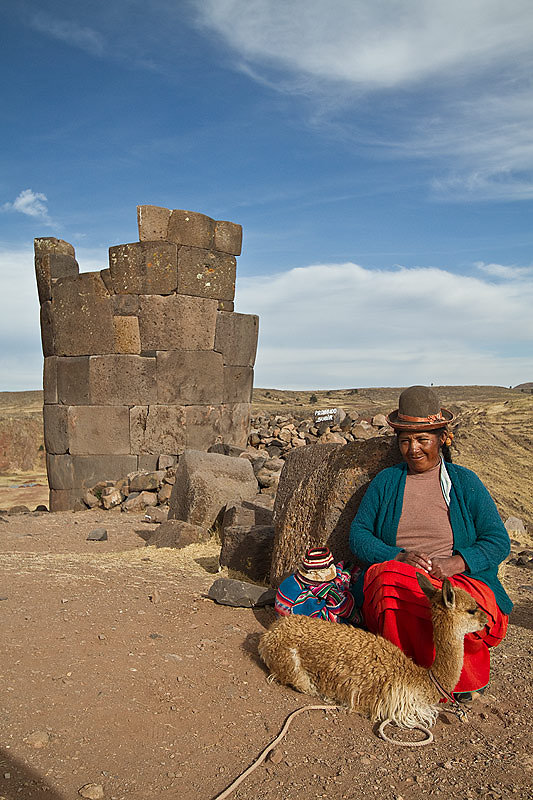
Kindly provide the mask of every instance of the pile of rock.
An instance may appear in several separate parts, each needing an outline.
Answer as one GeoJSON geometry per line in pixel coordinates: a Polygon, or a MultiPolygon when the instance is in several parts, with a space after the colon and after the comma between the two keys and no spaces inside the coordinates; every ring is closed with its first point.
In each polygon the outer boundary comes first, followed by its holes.
{"type": "MultiPolygon", "coordinates": [[[[158,461],[158,469],[153,471],[144,470],[132,472],[116,481],[102,480],[86,491],[82,498],[85,505],[89,508],[99,507],[108,510],[119,508],[125,512],[136,512],[148,510],[151,521],[158,522],[166,519],[172,488],[176,481],[176,458],[162,455],[158,461]]],[[[275,496],[284,462],[282,458],[270,458],[266,450],[259,451],[253,448],[244,449],[229,445],[216,445],[208,452],[246,459],[251,463],[256,483],[254,493],[275,496]]]]}
{"type": "Polygon", "coordinates": [[[360,418],[355,411],[349,415],[341,409],[336,409],[335,417],[332,421],[325,420],[316,423],[313,417],[301,420],[288,415],[261,415],[252,419],[252,427],[248,441],[249,446],[258,450],[266,451],[271,458],[283,458],[289,452],[296,448],[315,443],[336,443],[341,445],[358,440],[364,440],[377,436],[385,436],[393,433],[383,414],[377,414],[370,419],[360,418]]]}
{"type": "Polygon", "coordinates": [[[165,520],[176,472],[175,459],[165,456],[160,456],[158,465],[158,469],[154,471],[139,471],[133,472],[116,481],[100,481],[84,493],[83,501],[88,508],[94,508],[98,507],[108,510],[120,507],[123,512],[136,512],[161,506],[164,513],[153,516],[165,520]],[[173,463],[165,463],[169,459],[173,463]]]}

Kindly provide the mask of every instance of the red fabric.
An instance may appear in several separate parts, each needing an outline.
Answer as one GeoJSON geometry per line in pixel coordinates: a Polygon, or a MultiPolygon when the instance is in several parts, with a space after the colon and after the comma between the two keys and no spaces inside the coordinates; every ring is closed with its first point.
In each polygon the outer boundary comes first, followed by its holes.
{"type": "MultiPolygon", "coordinates": [[[[435,658],[429,603],[418,584],[415,567],[396,561],[390,561],[372,565],[365,574],[363,614],[366,625],[370,631],[381,635],[398,646],[419,665],[429,668],[435,658]]],[[[464,664],[455,692],[474,691],[488,685],[490,672],[490,658],[489,647],[497,646],[503,639],[507,631],[508,616],[502,613],[496,603],[492,590],[482,582],[472,579],[463,573],[450,577],[450,583],[467,591],[487,615],[488,622],[484,629],[466,636],[464,642],[464,664]]],[[[443,582],[427,575],[433,584],[439,589],[443,582]]]]}

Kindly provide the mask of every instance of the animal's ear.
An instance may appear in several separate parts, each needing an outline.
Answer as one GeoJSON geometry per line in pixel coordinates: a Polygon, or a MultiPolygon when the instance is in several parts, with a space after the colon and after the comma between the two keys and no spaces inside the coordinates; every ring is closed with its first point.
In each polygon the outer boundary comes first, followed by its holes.
{"type": "Polygon", "coordinates": [[[416,572],[416,578],[420,587],[430,602],[431,602],[434,596],[438,590],[436,589],[428,578],[425,573],[420,572],[416,572]]]}
{"type": "Polygon", "coordinates": [[[455,593],[453,587],[450,582],[446,577],[443,581],[442,590],[443,604],[449,609],[455,609],[455,593]]]}

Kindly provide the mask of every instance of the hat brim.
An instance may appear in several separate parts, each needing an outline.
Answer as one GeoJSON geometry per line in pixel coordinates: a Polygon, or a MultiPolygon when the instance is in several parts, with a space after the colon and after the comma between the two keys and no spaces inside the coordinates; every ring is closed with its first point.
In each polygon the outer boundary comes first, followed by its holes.
{"type": "Polygon", "coordinates": [[[441,408],[441,414],[445,418],[434,422],[414,421],[398,420],[399,409],[397,409],[387,416],[387,422],[395,431],[410,431],[414,432],[419,431],[429,431],[445,427],[454,420],[454,416],[452,412],[445,408],[441,408]]]}

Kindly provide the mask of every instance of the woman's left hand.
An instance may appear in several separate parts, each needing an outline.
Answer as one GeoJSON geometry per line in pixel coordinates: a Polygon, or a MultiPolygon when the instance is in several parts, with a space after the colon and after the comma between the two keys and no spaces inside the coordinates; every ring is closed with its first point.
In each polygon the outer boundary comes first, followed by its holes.
{"type": "Polygon", "coordinates": [[[442,580],[447,577],[462,573],[466,570],[466,564],[463,558],[459,555],[446,558],[433,558],[430,574],[435,578],[442,580]]]}

